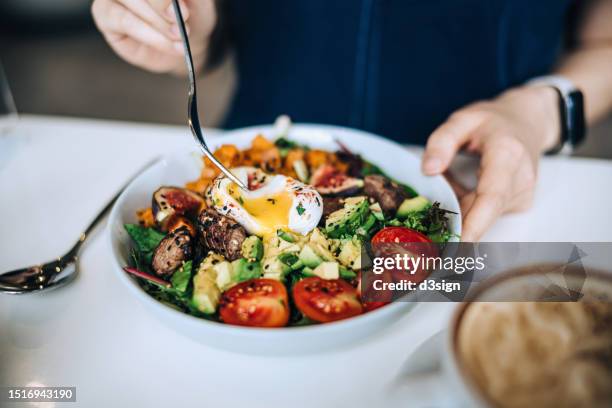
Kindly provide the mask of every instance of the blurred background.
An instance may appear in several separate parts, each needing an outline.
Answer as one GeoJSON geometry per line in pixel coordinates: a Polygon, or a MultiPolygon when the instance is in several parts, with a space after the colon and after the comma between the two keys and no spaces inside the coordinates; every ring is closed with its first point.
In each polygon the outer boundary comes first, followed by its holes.
{"type": "MultiPolygon", "coordinates": [[[[4,67],[19,113],[54,115],[173,124],[186,124],[187,85],[186,79],[149,73],[125,63],[116,56],[96,29],[90,14],[90,0],[0,0],[0,61],[4,67]]],[[[214,127],[221,122],[236,82],[231,56],[215,70],[199,82],[200,109],[204,125],[214,127]]],[[[587,141],[578,152],[579,156],[612,158],[612,117],[590,130],[587,141]]]]}

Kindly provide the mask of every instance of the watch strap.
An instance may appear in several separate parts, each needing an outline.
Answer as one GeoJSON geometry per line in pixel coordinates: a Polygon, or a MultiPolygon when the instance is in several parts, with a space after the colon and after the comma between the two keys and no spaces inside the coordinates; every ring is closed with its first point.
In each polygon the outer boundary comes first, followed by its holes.
{"type": "Polygon", "coordinates": [[[586,129],[584,118],[584,102],[582,92],[568,79],[562,76],[554,75],[534,78],[526,83],[529,85],[549,86],[556,90],[559,96],[560,127],[561,131],[559,144],[547,152],[547,154],[570,153],[585,139],[586,129]]]}

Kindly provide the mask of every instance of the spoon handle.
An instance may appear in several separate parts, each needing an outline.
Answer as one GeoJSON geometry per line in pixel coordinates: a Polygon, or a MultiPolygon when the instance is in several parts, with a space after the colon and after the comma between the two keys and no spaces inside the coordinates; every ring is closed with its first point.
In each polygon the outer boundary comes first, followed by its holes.
{"type": "Polygon", "coordinates": [[[127,181],[116,194],[95,217],[80,236],[77,242],[71,247],[69,251],[62,256],[54,260],[41,265],[37,265],[15,270],[0,274],[0,293],[19,294],[43,290],[61,286],[67,283],[76,277],[77,271],[76,265],[77,255],[81,247],[96,227],[105,217],[120,195],[133,180],[144,171],[160,161],[159,157],[150,161],[144,166],[127,181]],[[59,279],[57,277],[61,275],[64,275],[59,279]]]}
{"type": "Polygon", "coordinates": [[[132,176],[128,179],[120,189],[90,223],[81,235],[78,240],[65,256],[61,257],[63,258],[76,256],[77,252],[95,228],[104,218],[122,193],[133,180],[149,168],[160,161],[161,157],[157,157],[147,162],[147,163],[143,166],[132,176]]]}

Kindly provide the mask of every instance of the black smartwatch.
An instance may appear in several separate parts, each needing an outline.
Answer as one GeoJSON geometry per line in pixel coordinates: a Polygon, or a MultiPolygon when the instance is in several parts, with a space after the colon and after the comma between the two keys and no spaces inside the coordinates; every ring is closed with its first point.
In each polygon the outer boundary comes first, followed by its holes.
{"type": "Polygon", "coordinates": [[[583,142],[586,136],[586,130],[584,112],[584,102],[582,92],[569,80],[561,76],[554,75],[538,77],[531,80],[526,84],[531,85],[549,86],[556,90],[559,97],[560,127],[561,131],[559,144],[545,154],[571,154],[579,144],[583,142]]]}

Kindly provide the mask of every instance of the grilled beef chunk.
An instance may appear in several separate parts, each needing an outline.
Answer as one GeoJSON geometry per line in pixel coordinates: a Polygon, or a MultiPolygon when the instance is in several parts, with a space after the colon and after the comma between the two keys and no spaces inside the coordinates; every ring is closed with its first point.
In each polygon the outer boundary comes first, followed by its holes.
{"type": "Polygon", "coordinates": [[[234,220],[230,218],[220,214],[212,208],[208,208],[201,212],[198,218],[198,229],[201,239],[201,244],[214,252],[222,255],[228,260],[232,261],[241,257],[241,249],[243,241],[246,239],[247,234],[244,228],[234,220]]]}
{"type": "Polygon", "coordinates": [[[179,215],[175,215],[171,216],[167,222],[166,226],[167,232],[172,232],[180,228],[186,228],[192,238],[196,236],[196,232],[195,228],[193,224],[189,219],[184,216],[179,215]]]}
{"type": "Polygon", "coordinates": [[[152,263],[152,267],[154,271],[158,276],[166,278],[170,277],[182,264],[190,259],[192,255],[192,239],[188,230],[186,227],[181,227],[168,234],[158,245],[153,254],[152,263]]]}
{"type": "Polygon", "coordinates": [[[152,208],[155,219],[160,228],[164,231],[168,231],[168,223],[174,216],[181,215],[196,217],[204,205],[204,199],[197,194],[184,188],[164,186],[154,192],[152,200],[152,208]]]}
{"type": "Polygon", "coordinates": [[[385,177],[380,175],[369,175],[364,178],[364,193],[379,203],[384,213],[388,215],[394,215],[397,210],[407,195],[403,188],[396,183],[385,177]]]}

